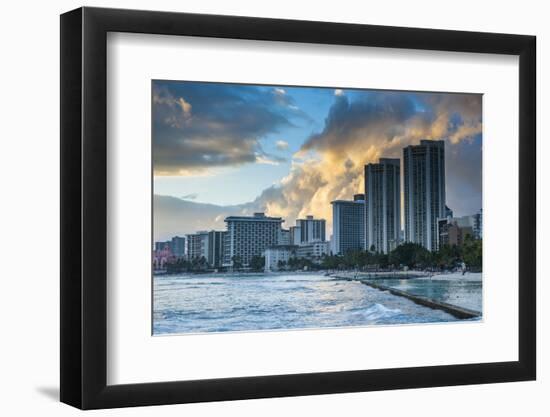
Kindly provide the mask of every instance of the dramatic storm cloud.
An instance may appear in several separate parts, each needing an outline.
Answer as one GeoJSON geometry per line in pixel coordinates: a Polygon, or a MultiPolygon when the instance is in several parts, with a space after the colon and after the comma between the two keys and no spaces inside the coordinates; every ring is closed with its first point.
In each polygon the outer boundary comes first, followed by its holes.
{"type": "Polygon", "coordinates": [[[351,102],[345,95],[338,95],[326,118],[324,128],[320,133],[311,135],[296,154],[290,173],[279,184],[264,191],[257,201],[271,215],[282,216],[291,221],[296,218],[311,214],[331,221],[331,201],[337,199],[351,199],[354,193],[364,193],[363,173],[365,163],[376,162],[381,157],[402,158],[403,147],[412,144],[418,144],[421,139],[444,139],[447,143],[447,199],[450,206],[460,213],[476,212],[481,206],[481,95],[426,94],[370,92],[351,102]]]}
{"type": "Polygon", "coordinates": [[[281,88],[265,89],[249,86],[200,83],[181,83],[166,81],[153,81],[153,109],[154,171],[156,176],[169,175],[183,175],[203,173],[210,167],[229,166],[255,162],[269,164],[274,164],[284,161],[282,157],[265,152],[259,140],[266,135],[277,132],[282,128],[292,126],[293,120],[306,118],[305,114],[296,107],[291,97],[281,88]]]}
{"type": "MultiPolygon", "coordinates": [[[[424,139],[446,141],[447,203],[458,215],[473,214],[481,208],[482,95],[471,94],[425,93],[285,87],[262,87],[222,84],[155,82],[153,94],[154,110],[154,176],[174,175],[183,178],[190,174],[208,173],[214,167],[239,167],[240,173],[214,175],[213,180],[205,179],[203,189],[193,189],[190,181],[183,184],[174,197],[198,192],[200,203],[221,204],[215,199],[230,194],[239,195],[245,185],[258,183],[254,197],[217,210],[221,213],[237,211],[242,214],[263,209],[268,215],[284,217],[286,227],[293,225],[296,219],[310,214],[327,220],[328,234],[332,228],[332,199],[352,199],[354,193],[364,193],[364,165],[383,157],[402,158],[403,148],[424,139]],[[270,181],[260,186],[261,175],[270,172],[276,172],[270,181]],[[215,198],[202,197],[212,187],[217,187],[215,198]],[[247,166],[263,166],[250,175],[247,166]]],[[[204,228],[223,226],[223,216],[217,215],[216,220],[204,217],[204,228]]],[[[197,210],[188,232],[195,230],[201,223],[201,210],[197,210]]],[[[155,210],[155,218],[163,216],[155,210]]]]}

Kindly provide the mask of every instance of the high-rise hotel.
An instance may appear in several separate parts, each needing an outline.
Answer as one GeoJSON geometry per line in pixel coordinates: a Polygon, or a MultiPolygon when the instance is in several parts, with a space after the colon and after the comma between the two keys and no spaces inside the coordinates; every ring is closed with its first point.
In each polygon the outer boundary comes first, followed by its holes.
{"type": "Polygon", "coordinates": [[[187,234],[187,255],[189,260],[205,258],[208,263],[211,267],[219,268],[222,264],[225,238],[226,231],[218,231],[213,230],[209,231],[199,231],[194,234],[187,234]]]}
{"type": "Polygon", "coordinates": [[[446,214],[445,167],[444,141],[421,140],[420,145],[407,146],[403,151],[404,181],[404,205],[405,241],[417,243],[431,251],[437,250],[438,234],[438,218],[444,218],[446,214]]]}
{"type": "Polygon", "coordinates": [[[356,194],[353,201],[343,200],[338,200],[332,201],[333,219],[332,252],[335,254],[342,255],[349,251],[359,251],[364,249],[365,241],[365,198],[363,194],[356,194]]]}
{"type": "Polygon", "coordinates": [[[291,244],[296,245],[300,245],[305,243],[320,242],[318,241],[324,242],[326,239],[326,223],[325,219],[314,219],[312,215],[308,215],[305,219],[296,219],[296,225],[290,227],[291,244]]]}
{"type": "Polygon", "coordinates": [[[248,266],[253,256],[261,256],[268,247],[278,244],[281,238],[281,226],[283,219],[279,217],[268,217],[263,213],[254,213],[254,216],[230,216],[225,219],[227,230],[225,237],[224,258],[223,266],[232,267],[235,259],[238,259],[243,266],[248,266]]]}
{"type": "Polygon", "coordinates": [[[365,249],[369,250],[373,249],[378,252],[388,253],[399,245],[401,226],[401,219],[400,170],[400,159],[381,158],[377,164],[369,164],[365,166],[365,194],[366,198],[365,221],[365,249]]]}

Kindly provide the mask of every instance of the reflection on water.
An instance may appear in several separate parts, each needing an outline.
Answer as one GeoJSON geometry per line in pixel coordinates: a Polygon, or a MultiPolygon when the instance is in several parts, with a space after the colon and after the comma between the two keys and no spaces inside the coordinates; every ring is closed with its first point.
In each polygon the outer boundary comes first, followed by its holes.
{"type": "Polygon", "coordinates": [[[248,274],[239,276],[199,275],[154,276],[153,327],[154,334],[269,330],[393,324],[422,323],[456,321],[457,319],[447,313],[418,305],[409,300],[374,289],[359,282],[343,281],[317,274],[255,275],[248,274]]]}

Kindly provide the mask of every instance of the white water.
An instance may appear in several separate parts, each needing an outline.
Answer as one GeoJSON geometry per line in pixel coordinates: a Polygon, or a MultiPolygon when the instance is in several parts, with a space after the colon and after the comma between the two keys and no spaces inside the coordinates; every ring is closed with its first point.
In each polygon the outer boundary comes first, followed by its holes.
{"type": "Polygon", "coordinates": [[[268,330],[399,324],[447,322],[458,320],[445,312],[418,305],[407,299],[374,289],[359,282],[338,280],[318,274],[297,274],[271,275],[267,274],[227,276],[213,275],[154,276],[154,299],[153,326],[154,334],[268,330]]]}

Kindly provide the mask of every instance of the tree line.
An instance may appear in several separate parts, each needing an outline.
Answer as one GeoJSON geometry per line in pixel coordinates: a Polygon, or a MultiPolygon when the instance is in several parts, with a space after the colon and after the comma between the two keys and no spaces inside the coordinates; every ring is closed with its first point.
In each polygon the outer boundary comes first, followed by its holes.
{"type": "MultiPolygon", "coordinates": [[[[438,251],[431,252],[419,244],[407,242],[400,245],[386,255],[376,251],[372,248],[368,251],[350,251],[343,255],[324,255],[319,262],[314,262],[310,259],[306,258],[291,257],[287,262],[279,261],[277,267],[281,270],[296,270],[373,269],[400,269],[404,267],[411,269],[432,269],[445,270],[454,269],[464,262],[470,270],[480,270],[482,266],[482,240],[467,236],[462,246],[443,245],[438,251]]],[[[190,260],[180,258],[173,262],[166,264],[167,273],[194,272],[205,272],[211,269],[206,259],[203,257],[190,260]]],[[[265,257],[257,255],[252,257],[246,270],[257,272],[263,271],[265,267],[265,257]]],[[[237,256],[233,256],[233,270],[245,269],[241,259],[237,256]]]]}
{"type": "Polygon", "coordinates": [[[405,266],[411,269],[435,269],[444,270],[453,269],[464,262],[468,268],[475,270],[482,269],[482,241],[468,236],[462,246],[443,245],[438,251],[432,252],[418,244],[408,242],[400,245],[387,254],[376,252],[372,247],[370,251],[350,251],[343,255],[332,255],[324,257],[321,264],[323,269],[366,269],[370,268],[389,269],[400,269],[405,266]]]}

